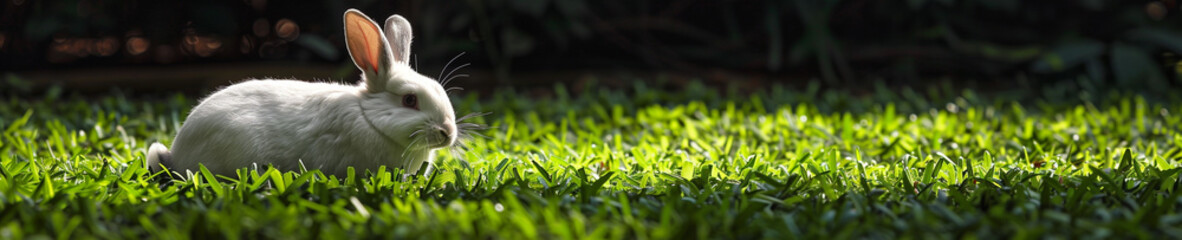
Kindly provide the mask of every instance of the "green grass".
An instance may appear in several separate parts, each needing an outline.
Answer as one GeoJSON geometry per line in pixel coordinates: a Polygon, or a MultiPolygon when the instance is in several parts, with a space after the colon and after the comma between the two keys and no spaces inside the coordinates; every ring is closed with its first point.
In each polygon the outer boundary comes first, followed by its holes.
{"type": "Polygon", "coordinates": [[[240,171],[238,176],[217,177],[201,171],[187,180],[172,180],[142,169],[145,146],[156,141],[169,142],[196,96],[180,96],[150,100],[131,100],[117,94],[97,99],[60,97],[55,92],[35,100],[6,97],[0,107],[0,238],[205,238],[357,238],[377,235],[420,238],[637,238],[641,239],[696,238],[1021,238],[1055,236],[1066,238],[1182,238],[1179,161],[1182,157],[1182,106],[1148,102],[1139,97],[1120,95],[1095,103],[1064,104],[1036,101],[1026,105],[986,98],[972,92],[929,91],[927,95],[908,90],[855,96],[815,89],[796,92],[775,88],[763,94],[720,96],[696,84],[681,92],[658,92],[639,85],[627,92],[593,91],[571,94],[559,85],[554,99],[532,100],[508,92],[480,100],[473,96],[455,99],[458,110],[494,113],[476,121],[492,126],[459,154],[443,153],[432,175],[402,180],[400,170],[390,169],[339,178],[312,172],[240,171]]]}

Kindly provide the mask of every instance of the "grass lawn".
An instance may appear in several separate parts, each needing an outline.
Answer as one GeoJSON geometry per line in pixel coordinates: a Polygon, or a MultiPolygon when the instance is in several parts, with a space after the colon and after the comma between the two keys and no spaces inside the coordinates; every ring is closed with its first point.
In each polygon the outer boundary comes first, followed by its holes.
{"type": "Polygon", "coordinates": [[[1014,238],[1054,236],[1075,239],[1104,238],[1182,238],[1179,162],[1182,157],[1182,104],[1149,102],[1138,96],[1123,95],[1098,102],[1020,104],[965,92],[934,94],[883,91],[861,96],[815,91],[791,92],[774,88],[756,95],[720,95],[695,84],[682,92],[656,92],[638,84],[633,90],[572,93],[558,86],[553,100],[524,99],[510,92],[477,100],[475,96],[454,98],[459,113],[492,112],[476,122],[491,126],[462,151],[443,151],[431,175],[402,179],[402,171],[393,169],[338,178],[315,172],[239,171],[239,176],[215,176],[199,171],[186,180],[154,176],[142,167],[146,145],[159,141],[169,144],[197,95],[137,101],[115,94],[97,99],[49,95],[38,99],[5,98],[0,105],[0,230],[1,239],[56,238],[297,238],[352,239],[374,236],[481,239],[623,238],[627,239],[738,238],[1014,238]]]}

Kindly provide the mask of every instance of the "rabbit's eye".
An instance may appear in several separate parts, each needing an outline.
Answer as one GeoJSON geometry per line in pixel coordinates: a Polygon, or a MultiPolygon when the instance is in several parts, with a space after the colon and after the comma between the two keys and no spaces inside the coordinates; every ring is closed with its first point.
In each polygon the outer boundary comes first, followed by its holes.
{"type": "Polygon", "coordinates": [[[417,96],[413,94],[408,94],[404,96],[402,100],[402,104],[406,107],[413,108],[417,109],[417,96]]]}

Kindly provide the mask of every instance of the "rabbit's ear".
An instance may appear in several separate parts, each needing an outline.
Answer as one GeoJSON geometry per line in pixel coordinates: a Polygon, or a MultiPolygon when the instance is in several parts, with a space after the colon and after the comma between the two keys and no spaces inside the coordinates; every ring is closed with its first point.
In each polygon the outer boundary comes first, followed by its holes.
{"type": "Polygon", "coordinates": [[[411,25],[406,19],[399,15],[396,14],[389,17],[385,22],[385,36],[392,51],[395,63],[408,64],[409,62],[411,47],[411,42],[413,37],[411,25]]]}
{"type": "Polygon", "coordinates": [[[369,89],[374,90],[384,89],[389,73],[392,59],[392,55],[381,30],[375,22],[359,11],[355,9],[348,9],[344,15],[344,19],[346,43],[348,51],[354,63],[363,73],[369,89]]]}

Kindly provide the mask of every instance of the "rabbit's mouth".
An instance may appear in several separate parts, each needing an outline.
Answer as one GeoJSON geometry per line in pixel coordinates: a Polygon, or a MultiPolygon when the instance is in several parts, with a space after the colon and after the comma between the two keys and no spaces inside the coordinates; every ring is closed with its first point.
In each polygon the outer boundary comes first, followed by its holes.
{"type": "Polygon", "coordinates": [[[437,124],[432,122],[427,124],[423,127],[411,133],[410,137],[413,139],[411,145],[415,145],[416,142],[422,145],[411,147],[420,147],[428,149],[436,149],[448,147],[454,144],[455,139],[452,132],[442,124],[437,124]]]}
{"type": "Polygon", "coordinates": [[[454,149],[459,148],[463,148],[464,142],[469,139],[474,135],[483,136],[474,131],[486,129],[483,125],[463,121],[476,117],[481,117],[489,113],[471,113],[456,119],[453,123],[443,124],[439,122],[432,121],[428,122],[421,128],[411,133],[412,145],[421,144],[413,147],[418,147],[430,149],[450,148],[454,149]]]}
{"type": "Polygon", "coordinates": [[[444,128],[436,125],[432,125],[422,133],[428,148],[435,149],[447,147],[452,145],[454,138],[452,138],[450,133],[444,128]]]}

